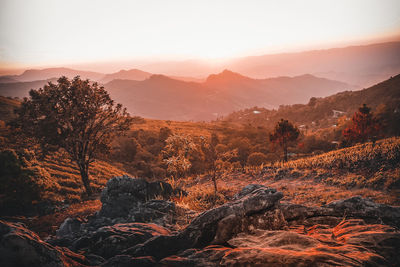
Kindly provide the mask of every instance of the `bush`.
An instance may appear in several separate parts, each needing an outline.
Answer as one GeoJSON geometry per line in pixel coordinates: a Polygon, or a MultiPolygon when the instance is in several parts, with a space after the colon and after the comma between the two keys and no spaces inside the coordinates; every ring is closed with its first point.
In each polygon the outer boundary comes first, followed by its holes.
{"type": "Polygon", "coordinates": [[[59,189],[59,185],[52,179],[48,172],[39,166],[33,153],[26,150],[18,152],[10,149],[0,151],[0,180],[1,184],[0,191],[1,196],[0,203],[0,211],[7,213],[11,211],[20,211],[23,209],[29,209],[34,204],[42,200],[45,200],[47,191],[53,191],[59,189]]]}
{"type": "Polygon", "coordinates": [[[251,154],[250,154],[247,161],[247,164],[251,166],[258,166],[267,162],[267,156],[263,153],[259,152],[255,152],[251,154]]]}

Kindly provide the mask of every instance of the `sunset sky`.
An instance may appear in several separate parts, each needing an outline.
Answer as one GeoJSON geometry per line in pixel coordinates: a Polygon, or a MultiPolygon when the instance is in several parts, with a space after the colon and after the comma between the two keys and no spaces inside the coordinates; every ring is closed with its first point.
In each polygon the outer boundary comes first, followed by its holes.
{"type": "Polygon", "coordinates": [[[342,46],[372,42],[376,40],[390,40],[400,33],[400,0],[345,0],[323,1],[319,0],[305,1],[282,0],[276,1],[256,1],[212,0],[208,1],[168,0],[125,1],[121,0],[106,1],[72,0],[67,1],[53,0],[0,0],[0,60],[1,68],[11,68],[21,66],[45,66],[102,61],[135,60],[168,60],[225,58],[281,52],[342,46]]]}

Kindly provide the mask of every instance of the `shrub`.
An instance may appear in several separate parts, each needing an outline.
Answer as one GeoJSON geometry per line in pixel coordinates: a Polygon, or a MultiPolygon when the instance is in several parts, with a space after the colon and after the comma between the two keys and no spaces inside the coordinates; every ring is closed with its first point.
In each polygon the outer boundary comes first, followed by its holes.
{"type": "Polygon", "coordinates": [[[38,165],[33,153],[25,150],[17,153],[16,151],[9,149],[0,152],[0,176],[1,186],[0,191],[1,197],[0,204],[0,208],[3,212],[18,211],[29,208],[39,201],[46,199],[46,192],[56,190],[60,187],[56,182],[54,182],[49,173],[38,165]]]}
{"type": "Polygon", "coordinates": [[[259,152],[255,152],[251,154],[250,154],[247,161],[247,164],[251,166],[258,166],[267,162],[267,156],[263,153],[259,152]]]}

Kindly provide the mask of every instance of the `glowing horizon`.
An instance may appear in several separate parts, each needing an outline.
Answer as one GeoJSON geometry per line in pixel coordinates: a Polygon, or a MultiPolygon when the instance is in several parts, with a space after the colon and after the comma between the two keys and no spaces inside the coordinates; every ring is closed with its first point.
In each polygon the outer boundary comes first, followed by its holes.
{"type": "Polygon", "coordinates": [[[151,0],[144,3],[137,1],[82,1],[36,0],[32,1],[14,0],[3,0],[0,4],[0,68],[16,68],[30,66],[54,66],[113,61],[125,61],[129,60],[144,61],[197,59],[205,60],[222,59],[245,56],[298,51],[312,49],[320,49],[366,43],[371,40],[389,40],[400,33],[400,2],[395,0],[309,1],[208,1],[169,1],[151,0]]]}

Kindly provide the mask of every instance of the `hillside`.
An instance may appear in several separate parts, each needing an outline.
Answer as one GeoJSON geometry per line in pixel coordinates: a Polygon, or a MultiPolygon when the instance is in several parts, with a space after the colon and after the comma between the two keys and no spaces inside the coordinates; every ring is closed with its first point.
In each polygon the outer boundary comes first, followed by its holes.
{"type": "MultiPolygon", "coordinates": [[[[311,75],[304,75],[296,77],[283,77],[263,79],[254,79],[226,70],[218,74],[211,75],[203,82],[192,82],[191,78],[179,77],[175,79],[164,75],[155,75],[137,70],[129,70],[107,75],[101,81],[110,81],[104,85],[114,100],[125,105],[130,113],[139,116],[157,119],[176,120],[211,120],[236,110],[256,106],[262,106],[270,108],[275,108],[282,104],[306,103],[311,96],[326,96],[341,91],[354,88],[347,84],[322,78],[315,77],[311,75]]],[[[0,83],[0,95],[23,98],[28,95],[29,89],[38,89],[50,80],[39,80],[41,81],[27,82],[0,83]]]]}
{"type": "Polygon", "coordinates": [[[176,120],[210,120],[227,113],[240,109],[257,105],[273,108],[283,104],[306,103],[311,96],[324,96],[351,88],[347,84],[307,75],[295,77],[284,77],[265,79],[254,79],[226,70],[221,73],[209,76],[206,81],[202,83],[178,81],[161,75],[155,75],[144,81],[113,80],[104,86],[116,101],[125,105],[132,114],[150,118],[176,120]]]}
{"type": "Polygon", "coordinates": [[[29,96],[29,91],[32,89],[37,89],[41,88],[46,84],[51,81],[52,82],[56,82],[57,79],[50,79],[46,80],[39,80],[27,82],[20,82],[4,83],[0,83],[0,94],[1,96],[12,97],[24,98],[29,96]]]}
{"type": "Polygon", "coordinates": [[[399,117],[400,105],[400,74],[366,89],[358,91],[346,91],[322,98],[314,98],[307,104],[299,104],[286,106],[282,106],[277,110],[270,110],[260,107],[254,107],[250,109],[235,112],[225,117],[224,120],[241,124],[268,125],[272,127],[276,121],[282,118],[288,119],[299,125],[306,125],[312,129],[317,123],[327,127],[337,124],[337,118],[345,115],[350,118],[356,110],[363,104],[367,104],[373,111],[377,111],[379,106],[379,112],[385,112],[394,118],[399,117]],[[341,111],[335,115],[334,111],[341,111]]]}
{"type": "Polygon", "coordinates": [[[1,96],[0,97],[0,113],[1,115],[0,120],[5,121],[3,122],[8,122],[15,117],[15,115],[14,110],[20,106],[20,102],[19,101],[14,99],[1,96]]]}

